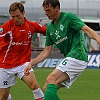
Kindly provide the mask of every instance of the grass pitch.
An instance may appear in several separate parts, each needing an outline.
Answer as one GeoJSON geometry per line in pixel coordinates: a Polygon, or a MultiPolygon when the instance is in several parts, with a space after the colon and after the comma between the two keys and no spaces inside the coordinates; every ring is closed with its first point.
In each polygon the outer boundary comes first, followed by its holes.
{"type": "MultiPolygon", "coordinates": [[[[73,84],[69,89],[63,88],[58,90],[58,94],[61,100],[100,100],[100,69],[86,69],[82,74],[73,84]]],[[[17,77],[17,84],[11,88],[11,93],[13,100],[34,100],[33,97],[31,90],[20,80],[17,77]]],[[[35,74],[38,82],[41,88],[42,88],[43,84],[44,86],[45,80],[48,75],[53,69],[54,68],[34,68],[35,74]]]]}

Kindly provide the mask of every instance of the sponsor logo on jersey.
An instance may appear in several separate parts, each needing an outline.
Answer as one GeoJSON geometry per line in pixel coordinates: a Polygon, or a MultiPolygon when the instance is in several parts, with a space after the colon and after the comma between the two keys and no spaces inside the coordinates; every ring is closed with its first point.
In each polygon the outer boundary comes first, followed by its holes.
{"type": "Polygon", "coordinates": [[[0,33],[2,33],[3,32],[3,28],[0,28],[0,33]]]}
{"type": "Polygon", "coordinates": [[[25,41],[21,42],[12,42],[12,45],[18,45],[16,46],[23,45],[28,45],[30,41],[25,41]]]}
{"type": "MultiPolygon", "coordinates": [[[[56,39],[57,41],[55,43],[56,45],[66,40],[67,39],[69,38],[67,36],[63,38],[60,37],[59,32],[57,29],[56,32],[54,34],[56,35],[56,39]]],[[[61,25],[62,30],[63,28],[63,26],[61,25]]]]}
{"type": "Polygon", "coordinates": [[[67,39],[69,38],[67,36],[61,39],[54,43],[56,44],[56,45],[62,42],[67,39]]]}
{"type": "Polygon", "coordinates": [[[57,41],[60,37],[59,32],[59,31],[56,30],[55,34],[56,36],[57,41]]]}

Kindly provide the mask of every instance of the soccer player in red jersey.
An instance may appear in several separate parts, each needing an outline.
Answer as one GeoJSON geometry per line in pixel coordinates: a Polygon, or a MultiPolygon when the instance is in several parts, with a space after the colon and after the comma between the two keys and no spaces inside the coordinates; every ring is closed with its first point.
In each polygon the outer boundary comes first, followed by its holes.
{"type": "Polygon", "coordinates": [[[25,18],[25,12],[23,4],[22,4],[19,2],[15,2],[11,4],[9,8],[9,12],[11,16],[11,19],[5,23],[1,26],[0,27],[0,100],[7,100],[8,96],[9,95],[11,86],[15,85],[16,83],[16,76],[19,78],[28,85],[28,87],[32,90],[35,100],[42,100],[43,95],[44,96],[42,91],[39,86],[36,80],[35,76],[33,72],[33,69],[30,70],[30,74],[28,76],[24,75],[24,70],[25,68],[29,63],[31,59],[31,46],[32,36],[34,33],[35,32],[41,33],[41,34],[45,35],[46,31],[46,27],[41,25],[36,22],[32,22],[25,18]]]}

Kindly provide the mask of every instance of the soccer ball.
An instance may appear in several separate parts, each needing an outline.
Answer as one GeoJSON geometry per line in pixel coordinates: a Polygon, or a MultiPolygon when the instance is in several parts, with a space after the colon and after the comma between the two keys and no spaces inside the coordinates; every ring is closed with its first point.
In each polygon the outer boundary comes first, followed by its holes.
{"type": "Polygon", "coordinates": [[[12,100],[12,97],[10,93],[7,100],[12,100]]]}

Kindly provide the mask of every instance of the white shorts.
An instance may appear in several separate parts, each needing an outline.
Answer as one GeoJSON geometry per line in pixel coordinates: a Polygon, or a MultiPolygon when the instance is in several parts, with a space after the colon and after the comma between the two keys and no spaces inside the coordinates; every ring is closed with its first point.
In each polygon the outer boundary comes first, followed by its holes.
{"type": "Polygon", "coordinates": [[[58,69],[63,72],[66,72],[69,76],[70,80],[68,80],[61,83],[66,87],[69,88],[72,84],[79,76],[85,69],[87,66],[87,62],[80,60],[74,59],[76,58],[66,57],[67,58],[63,59],[63,61],[58,65],[56,69],[58,69]]]}
{"type": "MultiPolygon", "coordinates": [[[[20,66],[13,68],[8,69],[0,68],[0,88],[7,88],[16,84],[16,77],[20,78],[21,79],[24,75],[24,71],[25,67],[30,63],[28,62],[26,62],[26,63],[20,66]]],[[[33,69],[32,69],[29,71],[33,71],[33,69]]]]}

